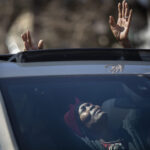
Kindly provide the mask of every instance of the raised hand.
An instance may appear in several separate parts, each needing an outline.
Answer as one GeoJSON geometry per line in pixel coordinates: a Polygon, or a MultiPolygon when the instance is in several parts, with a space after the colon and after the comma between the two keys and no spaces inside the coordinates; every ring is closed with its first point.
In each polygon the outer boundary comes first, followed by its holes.
{"type": "Polygon", "coordinates": [[[23,42],[24,40],[24,45],[25,49],[23,50],[34,50],[43,49],[43,40],[39,40],[38,45],[36,46],[33,44],[31,36],[30,31],[29,31],[25,32],[25,33],[21,35],[23,42]]]}
{"type": "Polygon", "coordinates": [[[132,9],[129,10],[127,2],[124,0],[123,0],[122,5],[120,2],[118,5],[118,19],[116,24],[114,17],[112,16],[109,17],[109,22],[111,30],[115,38],[119,41],[127,41],[128,37],[128,34],[131,21],[132,15],[132,9]]]}

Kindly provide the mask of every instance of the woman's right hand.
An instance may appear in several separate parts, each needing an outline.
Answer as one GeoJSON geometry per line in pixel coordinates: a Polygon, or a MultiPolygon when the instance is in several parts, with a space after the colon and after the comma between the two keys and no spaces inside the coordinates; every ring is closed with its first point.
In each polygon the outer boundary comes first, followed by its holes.
{"type": "Polygon", "coordinates": [[[38,45],[36,46],[33,44],[31,36],[30,31],[26,31],[28,32],[23,33],[21,36],[24,43],[24,51],[30,50],[34,50],[43,49],[43,40],[39,40],[38,45]]]}

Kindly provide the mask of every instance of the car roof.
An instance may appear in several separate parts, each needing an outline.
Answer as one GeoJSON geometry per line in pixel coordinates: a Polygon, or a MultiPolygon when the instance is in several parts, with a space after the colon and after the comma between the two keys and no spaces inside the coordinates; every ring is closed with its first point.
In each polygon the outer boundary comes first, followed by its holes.
{"type": "Polygon", "coordinates": [[[13,77],[18,77],[41,76],[45,76],[68,75],[88,75],[111,74],[150,74],[150,51],[147,49],[107,49],[92,48],[88,49],[57,49],[41,50],[33,51],[35,50],[23,52],[12,55],[0,55],[0,66],[1,70],[0,74],[0,78],[13,77]]]}

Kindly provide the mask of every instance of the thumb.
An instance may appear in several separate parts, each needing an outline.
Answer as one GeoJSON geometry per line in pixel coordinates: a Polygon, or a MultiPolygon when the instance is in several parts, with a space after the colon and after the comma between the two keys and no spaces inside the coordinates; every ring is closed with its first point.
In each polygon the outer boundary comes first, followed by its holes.
{"type": "Polygon", "coordinates": [[[44,41],[42,40],[40,40],[38,44],[38,49],[43,49],[44,41]]]}
{"type": "Polygon", "coordinates": [[[115,20],[113,16],[109,16],[109,22],[110,26],[115,27],[116,25],[116,24],[115,20]]]}

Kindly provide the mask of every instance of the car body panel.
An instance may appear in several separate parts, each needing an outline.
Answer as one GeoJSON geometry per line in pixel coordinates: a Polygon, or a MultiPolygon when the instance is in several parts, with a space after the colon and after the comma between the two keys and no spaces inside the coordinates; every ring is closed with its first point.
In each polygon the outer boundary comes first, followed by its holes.
{"type": "Polygon", "coordinates": [[[4,62],[0,63],[1,72],[0,73],[0,78],[17,77],[40,76],[44,76],[51,75],[49,76],[62,75],[80,75],[107,74],[149,74],[150,72],[150,62],[144,62],[138,61],[134,62],[130,61],[60,61],[58,62],[43,62],[37,63],[39,62],[31,63],[20,63],[4,62]]]}

